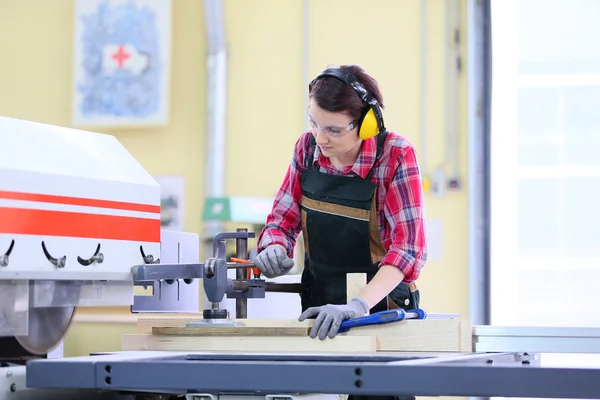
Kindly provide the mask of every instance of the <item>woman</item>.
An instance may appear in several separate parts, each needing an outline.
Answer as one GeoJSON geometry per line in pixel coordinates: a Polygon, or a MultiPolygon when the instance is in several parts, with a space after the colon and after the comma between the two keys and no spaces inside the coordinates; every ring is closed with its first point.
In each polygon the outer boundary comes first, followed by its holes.
{"type": "Polygon", "coordinates": [[[318,337],[322,340],[335,337],[342,321],[393,308],[418,308],[419,294],[414,284],[426,260],[425,216],[421,181],[415,149],[404,137],[386,130],[382,116],[383,102],[378,83],[359,66],[351,65],[326,69],[310,83],[308,115],[312,130],[301,135],[294,148],[294,154],[265,225],[258,238],[256,265],[266,277],[284,276],[293,266],[292,255],[297,236],[302,230],[306,253],[302,281],[304,288],[301,294],[302,313],[298,319],[316,318],[310,333],[311,338],[318,337]],[[357,297],[346,303],[346,277],[347,273],[366,273],[368,282],[357,297]]]}

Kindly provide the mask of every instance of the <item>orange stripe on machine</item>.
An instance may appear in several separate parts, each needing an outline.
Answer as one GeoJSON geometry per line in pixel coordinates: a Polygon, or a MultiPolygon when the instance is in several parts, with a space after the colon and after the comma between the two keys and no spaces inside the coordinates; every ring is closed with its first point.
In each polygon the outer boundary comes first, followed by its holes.
{"type": "Polygon", "coordinates": [[[4,191],[0,190],[0,199],[29,201],[34,202],[42,202],[56,204],[95,207],[101,208],[156,213],[160,213],[160,205],[154,205],[126,202],[74,197],[54,195],[27,193],[22,192],[4,191]]]}
{"type": "Polygon", "coordinates": [[[160,242],[160,219],[154,219],[107,215],[60,211],[4,207],[0,207],[0,234],[17,234],[106,239],[145,242],[160,242]]]}

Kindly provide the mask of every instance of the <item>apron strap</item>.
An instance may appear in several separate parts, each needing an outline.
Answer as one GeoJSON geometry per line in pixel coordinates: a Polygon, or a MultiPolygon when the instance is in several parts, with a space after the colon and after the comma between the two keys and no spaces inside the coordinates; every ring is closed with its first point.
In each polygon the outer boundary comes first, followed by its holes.
{"type": "Polygon", "coordinates": [[[376,158],[371,169],[368,174],[366,178],[366,180],[370,181],[375,170],[375,165],[376,167],[377,163],[382,156],[384,144],[388,133],[388,131],[386,130],[382,132],[377,136],[377,147],[376,158]]]}
{"type": "Polygon", "coordinates": [[[314,170],[318,169],[313,166],[315,149],[316,149],[316,141],[315,137],[311,134],[309,145],[307,151],[307,156],[305,159],[305,168],[308,170],[314,170]]]}

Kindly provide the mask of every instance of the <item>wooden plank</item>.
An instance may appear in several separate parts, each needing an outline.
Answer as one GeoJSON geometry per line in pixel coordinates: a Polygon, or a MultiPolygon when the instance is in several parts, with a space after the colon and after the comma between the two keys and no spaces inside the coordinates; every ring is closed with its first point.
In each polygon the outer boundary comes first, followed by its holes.
{"type": "Polygon", "coordinates": [[[443,320],[410,320],[394,323],[361,327],[353,328],[344,335],[353,336],[369,335],[377,338],[377,351],[393,351],[397,352],[401,351],[414,352],[471,352],[470,348],[466,349],[461,340],[462,321],[457,319],[443,320]]]}
{"type": "Polygon", "coordinates": [[[347,303],[348,303],[355,297],[357,297],[361,291],[366,285],[367,278],[365,273],[350,273],[346,275],[346,281],[347,303]]]}
{"type": "Polygon", "coordinates": [[[78,307],[73,318],[74,322],[93,323],[103,324],[104,323],[137,324],[141,314],[144,318],[164,318],[169,316],[194,318],[201,319],[203,315],[200,313],[142,313],[144,314],[132,313],[130,307],[89,307],[78,307]]]}
{"type": "MultiPolygon", "coordinates": [[[[187,323],[200,320],[202,319],[202,315],[195,317],[190,317],[189,315],[175,316],[171,314],[163,317],[162,316],[142,317],[138,318],[137,327],[137,333],[147,334],[151,334],[154,327],[185,327],[187,323]]],[[[300,322],[294,319],[262,318],[253,319],[240,319],[234,320],[244,326],[251,327],[309,327],[313,325],[313,320],[307,320],[300,322]]]]}
{"type": "Polygon", "coordinates": [[[459,343],[460,352],[467,352],[469,353],[474,352],[473,335],[473,329],[472,324],[468,321],[464,320],[460,320],[459,343]]]}
{"type": "MultiPolygon", "coordinates": [[[[370,337],[375,339],[376,351],[451,352],[472,352],[471,337],[471,325],[468,321],[457,319],[428,319],[424,320],[409,320],[394,323],[353,328],[348,332],[337,336],[340,337],[370,337]]],[[[261,328],[265,331],[276,328],[292,328],[305,330],[315,321],[311,320],[301,322],[291,319],[245,319],[236,321],[243,323],[247,327],[256,327],[261,328]]],[[[152,334],[155,328],[182,328],[189,322],[197,319],[171,317],[162,319],[156,318],[138,321],[138,333],[147,334],[152,334]]],[[[279,338],[284,334],[272,336],[279,338]]]]}
{"type": "Polygon", "coordinates": [[[307,336],[310,328],[301,326],[293,327],[253,327],[241,326],[219,327],[203,326],[201,327],[152,327],[152,334],[156,335],[171,336],[257,336],[307,336]]]}
{"type": "Polygon", "coordinates": [[[226,336],[222,337],[208,336],[164,336],[148,334],[127,334],[122,336],[122,348],[126,351],[208,351],[231,352],[276,352],[280,353],[289,352],[295,353],[312,352],[369,353],[376,352],[376,338],[368,336],[341,336],[328,340],[313,339],[307,336],[303,338],[295,336],[226,336]]]}

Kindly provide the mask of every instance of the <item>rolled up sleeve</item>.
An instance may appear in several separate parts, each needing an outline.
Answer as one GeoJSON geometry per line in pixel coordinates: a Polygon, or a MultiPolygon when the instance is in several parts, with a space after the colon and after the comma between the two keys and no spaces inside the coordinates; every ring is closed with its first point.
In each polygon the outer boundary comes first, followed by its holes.
{"type": "Polygon", "coordinates": [[[389,186],[384,205],[384,214],[391,228],[391,244],[386,255],[379,265],[390,265],[399,268],[405,275],[404,282],[414,282],[418,278],[427,258],[427,247],[424,202],[422,183],[415,150],[409,146],[398,160],[399,162],[389,186]]]}

